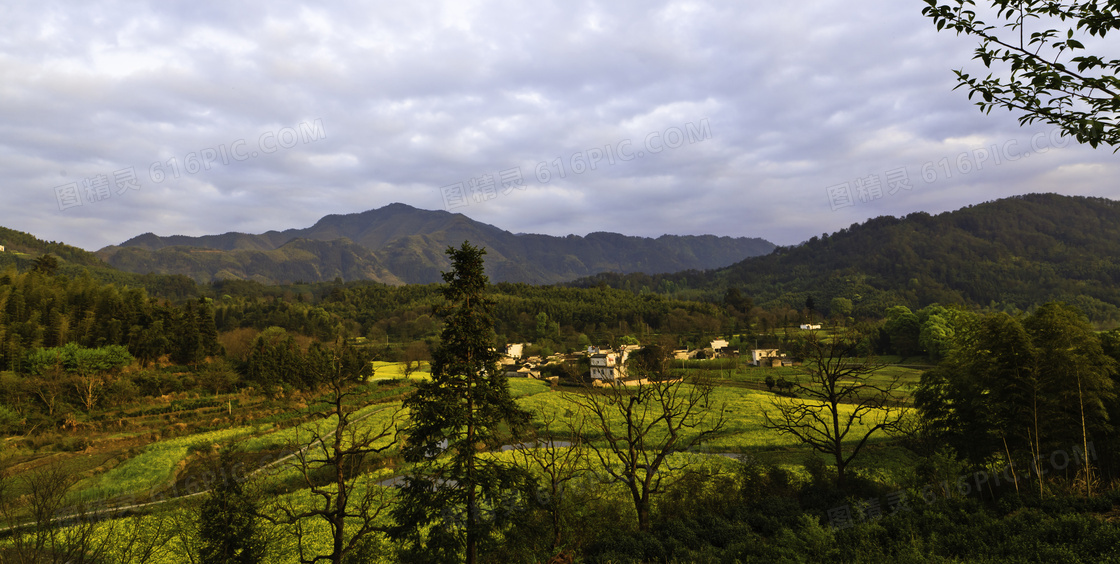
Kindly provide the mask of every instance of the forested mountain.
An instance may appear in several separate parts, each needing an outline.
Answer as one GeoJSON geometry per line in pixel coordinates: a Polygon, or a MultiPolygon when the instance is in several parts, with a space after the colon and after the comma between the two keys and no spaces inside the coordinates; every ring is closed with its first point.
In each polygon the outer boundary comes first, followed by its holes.
{"type": "Polygon", "coordinates": [[[767,256],[755,257],[713,272],[686,272],[661,276],[601,275],[576,282],[581,286],[604,284],[634,290],[668,291],[691,290],[714,297],[733,286],[762,306],[782,304],[800,309],[811,295],[819,311],[827,314],[832,298],[851,299],[856,314],[879,315],[891,304],[919,307],[932,303],[961,303],[1024,309],[1053,299],[1071,303],[1095,320],[1120,320],[1120,203],[1109,199],[1049,194],[1032,194],[989,202],[935,215],[917,211],[902,218],[881,216],[792,247],[779,247],[767,256]]]}
{"type": "Polygon", "coordinates": [[[118,269],[104,262],[95,254],[64,243],[41,240],[30,234],[6,228],[0,226],[0,245],[4,245],[4,252],[0,252],[0,273],[11,268],[23,272],[37,268],[73,278],[90,278],[100,282],[145,289],[150,295],[161,298],[177,300],[190,297],[197,297],[198,293],[194,281],[183,276],[172,274],[136,274],[118,269]],[[54,258],[41,263],[41,257],[49,256],[54,258]]]}
{"type": "Polygon", "coordinates": [[[706,236],[663,236],[655,239],[606,233],[562,237],[512,233],[450,212],[421,210],[402,204],[392,205],[356,214],[326,216],[310,228],[268,232],[257,235],[234,233],[199,237],[142,235],[120,244],[99,250],[98,255],[117,268],[142,273],[184,274],[200,281],[235,278],[272,283],[333,280],[372,280],[392,284],[441,282],[440,273],[450,268],[443,250],[467,240],[487,249],[486,269],[493,282],[557,283],[608,271],[624,273],[643,272],[651,274],[721,267],[747,257],[771,252],[775,245],[761,239],[706,236]]]}
{"type": "Polygon", "coordinates": [[[28,263],[36,257],[45,254],[52,254],[66,263],[90,267],[104,267],[108,266],[94,254],[77,247],[52,241],[43,241],[30,234],[3,227],[0,227],[0,245],[5,246],[5,252],[0,254],[0,267],[25,261],[28,263]]]}

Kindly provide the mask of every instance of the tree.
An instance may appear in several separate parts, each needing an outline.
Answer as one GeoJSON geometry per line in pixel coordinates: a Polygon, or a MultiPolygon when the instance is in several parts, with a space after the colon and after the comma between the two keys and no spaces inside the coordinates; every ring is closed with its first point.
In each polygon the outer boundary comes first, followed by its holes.
{"type": "Polygon", "coordinates": [[[407,346],[403,355],[403,371],[406,378],[408,378],[415,372],[421,368],[423,362],[428,360],[430,356],[430,352],[427,344],[422,341],[414,341],[407,346]]]}
{"type": "Polygon", "coordinates": [[[256,526],[257,500],[245,490],[243,478],[237,475],[233,449],[226,448],[221,451],[212,471],[216,478],[199,509],[198,521],[199,547],[201,561],[206,564],[252,564],[264,561],[266,548],[264,540],[256,526]]]}
{"type": "Polygon", "coordinates": [[[814,330],[805,342],[804,365],[809,374],[808,383],[792,383],[793,398],[775,397],[772,401],[774,410],[765,412],[765,428],[792,435],[804,444],[833,458],[837,469],[837,486],[845,487],[848,467],[871,437],[877,433],[896,429],[904,413],[894,392],[898,385],[898,378],[884,385],[872,383],[869,377],[882,366],[869,356],[861,359],[857,354],[860,338],[857,334],[839,335],[825,342],[814,330]]]}
{"type": "Polygon", "coordinates": [[[177,364],[187,365],[200,362],[205,354],[194,303],[189,301],[176,321],[173,348],[171,354],[171,360],[177,364]]]}
{"type": "Polygon", "coordinates": [[[88,512],[83,504],[70,505],[74,485],[80,480],[58,460],[33,470],[16,473],[8,471],[0,472],[0,523],[4,523],[5,541],[0,547],[0,562],[19,564],[90,564],[104,562],[127,564],[160,561],[170,556],[165,549],[170,532],[163,517],[152,517],[139,513],[129,518],[119,518],[102,521],[96,513],[88,512]]]}
{"type": "Polygon", "coordinates": [[[36,393],[51,413],[53,413],[57,396],[57,382],[51,382],[60,376],[63,370],[70,375],[70,381],[78,399],[87,412],[91,412],[110,383],[113,373],[119,369],[132,363],[133,359],[124,346],[113,345],[92,349],[82,347],[73,342],[60,347],[45,349],[36,349],[29,353],[27,360],[32,374],[46,377],[38,381],[43,385],[36,387],[36,393]]]}
{"type": "Polygon", "coordinates": [[[567,410],[561,426],[558,410],[542,409],[536,416],[540,429],[535,431],[514,450],[513,455],[522,467],[529,468],[541,476],[537,493],[537,503],[546,513],[551,530],[548,539],[550,556],[554,556],[566,545],[567,537],[581,528],[581,523],[575,521],[571,508],[589,500],[589,494],[568,486],[587,473],[586,463],[587,446],[581,439],[586,420],[578,419],[574,412],[567,410]]]}
{"type": "Polygon", "coordinates": [[[52,277],[57,271],[59,264],[58,258],[53,255],[48,254],[44,254],[34,259],[33,264],[32,271],[41,273],[52,277]]]}
{"type": "MultiPolygon", "coordinates": [[[[1084,453],[1089,453],[1089,436],[1093,430],[1100,436],[1111,434],[1112,426],[1107,423],[1108,416],[1105,403],[1115,397],[1112,375],[1116,372],[1116,363],[1104,353],[1099,339],[1091,327],[1079,312],[1064,304],[1051,302],[1040,306],[1023,324],[1030,334],[1036,351],[1036,371],[1043,381],[1045,397],[1055,404],[1054,415],[1048,420],[1050,447],[1060,448],[1080,440],[1084,453]]],[[[1087,495],[1091,495],[1092,472],[1086,456],[1084,470],[1087,495]]]]}
{"type": "Polygon", "coordinates": [[[682,476],[686,466],[670,469],[669,458],[673,453],[690,450],[720,431],[725,423],[722,405],[712,409],[710,403],[713,385],[708,380],[666,379],[668,356],[659,346],[651,345],[636,353],[628,362],[628,373],[634,380],[630,383],[616,382],[604,389],[588,389],[584,394],[573,394],[568,397],[586,413],[588,429],[582,440],[595,453],[599,466],[612,481],[621,483],[630,495],[636,511],[639,531],[649,532],[651,525],[651,497],[663,492],[673,480],[682,476]]]}
{"type": "Polygon", "coordinates": [[[980,42],[973,58],[995,72],[982,79],[956,69],[958,88],[967,87],[970,100],[975,94],[983,98],[976,103],[985,113],[999,107],[1020,113],[1019,124],[1042,122],[1058,126],[1064,133],[1094,147],[1102,143],[1120,148],[1120,124],[1117,119],[1120,108],[1120,58],[1108,59],[1106,53],[1088,54],[1082,41],[1098,36],[1103,39],[1108,32],[1120,28],[1120,4],[1115,0],[991,0],[995,21],[1006,22],[999,25],[988,25],[975,10],[975,0],[954,0],[948,5],[938,5],[936,0],[927,0],[922,13],[932,19],[938,30],[948,29],[978,38],[980,42]]]}
{"type": "Polygon", "coordinates": [[[905,357],[919,355],[922,350],[919,342],[921,325],[918,316],[912,313],[910,309],[904,306],[894,306],[887,309],[886,314],[886,320],[883,325],[883,331],[889,339],[890,350],[899,355],[905,357]]]}
{"type": "Polygon", "coordinates": [[[830,305],[830,312],[833,317],[841,320],[845,319],[852,314],[853,308],[853,304],[850,299],[842,297],[836,297],[831,300],[830,305]]]}
{"type": "Polygon", "coordinates": [[[418,559],[456,561],[464,556],[468,564],[478,562],[480,544],[507,521],[508,515],[491,513],[483,520],[482,511],[495,506],[513,491],[521,491],[527,478],[524,471],[479,452],[500,446],[506,439],[502,434],[507,429],[515,435],[528,424],[529,414],[517,407],[509,393],[508,382],[499,370],[492,315],[494,302],[485,296],[487,280],[482,268],[485,250],[464,242],[460,248],[448,247],[452,270],[443,274],[443,294],[448,303],[439,346],[432,355],[431,380],[418,383],[417,389],[404,403],[410,412],[406,442],[401,451],[405,460],[416,465],[406,478],[393,512],[398,524],[392,536],[407,543],[407,554],[418,559]],[[436,523],[423,539],[421,532],[436,523]]]}
{"type": "Polygon", "coordinates": [[[272,512],[262,517],[273,523],[291,526],[295,537],[300,563],[307,564],[326,562],[340,564],[353,556],[361,554],[373,533],[388,532],[388,527],[380,523],[380,519],[390,504],[390,497],[371,474],[362,471],[375,457],[396,445],[395,421],[400,413],[395,413],[385,424],[359,425],[362,420],[378,412],[354,416],[364,405],[353,405],[353,398],[362,396],[362,391],[354,386],[362,379],[355,364],[347,361],[346,352],[340,342],[335,348],[332,372],[326,383],[330,391],[319,403],[326,403],[327,409],[314,411],[321,419],[335,421],[334,429],[324,434],[317,425],[307,426],[308,442],[296,450],[294,463],[311,498],[309,503],[298,505],[291,499],[279,503],[272,512]],[[314,554],[312,550],[316,533],[308,529],[315,520],[325,522],[331,539],[330,552],[326,554],[314,554]]]}
{"type": "Polygon", "coordinates": [[[921,323],[918,340],[920,346],[932,360],[936,361],[946,357],[950,353],[953,342],[953,314],[943,308],[930,306],[920,312],[921,323]]]}
{"type": "MultiPolygon", "coordinates": [[[[1035,460],[1054,449],[1077,445],[1083,454],[1089,452],[1090,438],[1111,436],[1107,406],[1115,397],[1116,362],[1105,353],[1098,338],[1081,314],[1064,304],[1046,303],[1023,320],[1004,313],[991,314],[960,324],[954,350],[936,369],[924,375],[915,396],[915,404],[921,414],[946,441],[977,464],[994,455],[1023,455],[1035,460]]],[[[1039,491],[1043,493],[1042,475],[1037,475],[1039,491]]],[[[1085,478],[1092,478],[1086,465],[1085,478]]]]}

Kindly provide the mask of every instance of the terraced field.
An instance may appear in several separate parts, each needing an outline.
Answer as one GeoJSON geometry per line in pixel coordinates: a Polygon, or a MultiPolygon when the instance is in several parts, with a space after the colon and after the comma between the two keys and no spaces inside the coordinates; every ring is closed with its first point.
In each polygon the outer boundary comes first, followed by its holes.
{"type": "MultiPolygon", "coordinates": [[[[156,441],[139,449],[132,447],[128,458],[108,468],[103,464],[94,471],[84,469],[86,476],[75,485],[72,501],[97,506],[164,500],[162,505],[146,508],[164,519],[177,519],[197,499],[185,495],[206,490],[205,467],[200,461],[219,445],[237,445],[246,475],[262,469],[257,485],[273,493],[275,499],[299,507],[312,503],[307,491],[301,487],[300,474],[291,466],[278,461],[315,437],[329,432],[337,424],[333,417],[314,417],[307,407],[278,412],[260,422],[217,428],[156,441]]],[[[704,410],[711,421],[722,415],[725,420],[724,430],[694,453],[675,454],[670,467],[703,466],[717,473],[728,469],[733,455],[744,455],[781,466],[803,475],[802,464],[811,453],[791,438],[763,428],[764,416],[775,398],[761,381],[770,373],[793,379],[805,374],[797,367],[772,370],[749,368],[707,372],[717,383],[704,410]]],[[[547,382],[529,379],[510,379],[511,392],[521,406],[536,415],[536,421],[551,421],[555,435],[564,436],[566,422],[580,416],[575,394],[595,393],[582,387],[551,388],[547,382]]],[[[363,401],[382,400],[359,410],[360,426],[380,429],[402,424],[407,414],[400,409],[400,395],[409,388],[392,387],[394,380],[403,376],[399,365],[381,363],[363,401]]],[[[902,481],[911,462],[901,449],[874,443],[863,461],[854,469],[889,483],[902,481]]],[[[389,500],[395,491],[375,484],[405,470],[400,467],[371,468],[360,488],[374,488],[389,500]]],[[[912,386],[921,372],[917,369],[891,367],[879,378],[898,378],[912,386]]],[[[160,562],[183,562],[182,547],[176,548],[171,544],[160,562]]],[[[491,454],[496,456],[526,463],[514,450],[491,454]]],[[[413,374],[413,378],[429,377],[425,369],[413,374]]],[[[68,464],[79,465],[81,457],[70,456],[68,464]]],[[[623,495],[622,491],[611,485],[609,495],[623,495]]],[[[121,522],[111,519],[104,527],[121,522]]],[[[93,464],[96,456],[84,457],[93,464]]],[[[320,540],[326,542],[325,529],[320,540]]]]}

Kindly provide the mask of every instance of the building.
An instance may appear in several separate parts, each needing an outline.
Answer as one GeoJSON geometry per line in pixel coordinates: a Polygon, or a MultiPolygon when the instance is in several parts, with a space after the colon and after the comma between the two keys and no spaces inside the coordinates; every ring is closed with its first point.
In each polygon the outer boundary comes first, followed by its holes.
{"type": "Polygon", "coordinates": [[[819,324],[801,324],[799,329],[806,330],[817,330],[821,329],[821,325],[819,324]]]}
{"type": "Polygon", "coordinates": [[[710,342],[711,347],[715,353],[719,354],[727,351],[723,350],[729,346],[729,341],[722,339],[718,339],[710,342]]]}
{"type": "Polygon", "coordinates": [[[591,365],[590,374],[592,379],[597,380],[612,382],[619,379],[624,379],[626,375],[625,363],[628,359],[630,351],[635,349],[630,349],[623,347],[622,353],[617,353],[612,351],[602,352],[590,356],[591,365]]]}
{"type": "Polygon", "coordinates": [[[770,366],[772,361],[771,359],[780,358],[778,349],[753,349],[750,351],[751,357],[751,365],[756,366],[770,366]]]}
{"type": "Polygon", "coordinates": [[[5,252],[5,247],[2,245],[0,245],[0,252],[5,252]]]}
{"type": "Polygon", "coordinates": [[[514,359],[518,359],[522,357],[523,350],[524,344],[519,343],[508,345],[506,352],[506,356],[514,359]]]}

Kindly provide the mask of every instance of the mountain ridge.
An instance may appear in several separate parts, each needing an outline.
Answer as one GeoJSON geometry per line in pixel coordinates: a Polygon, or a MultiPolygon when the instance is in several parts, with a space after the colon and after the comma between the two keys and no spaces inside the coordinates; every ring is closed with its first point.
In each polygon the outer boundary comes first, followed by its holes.
{"type": "Polygon", "coordinates": [[[560,283],[606,271],[660,273],[725,266],[743,258],[770,252],[776,245],[759,238],[663,235],[657,238],[637,237],[602,231],[563,237],[538,234],[517,234],[444,210],[422,210],[398,202],[380,208],[349,214],[329,214],[307,228],[250,234],[236,232],[199,236],[141,234],[118,245],[97,250],[96,255],[118,269],[139,273],[185,274],[202,283],[227,277],[275,283],[330,280],[332,274],[345,280],[366,279],[392,284],[441,282],[440,273],[451,267],[442,251],[465,241],[487,248],[487,272],[495,282],[560,283]],[[336,253],[327,261],[299,254],[309,265],[300,265],[294,248],[287,248],[295,240],[304,240],[299,249],[312,253],[336,253]],[[226,254],[203,256],[189,249],[202,248],[226,254]],[[312,242],[340,242],[329,248],[312,242]]]}

